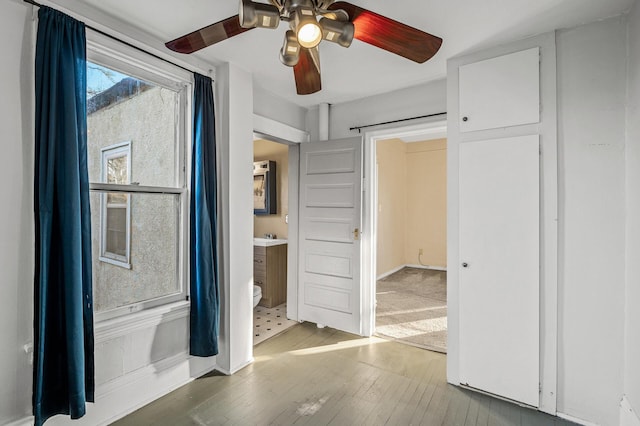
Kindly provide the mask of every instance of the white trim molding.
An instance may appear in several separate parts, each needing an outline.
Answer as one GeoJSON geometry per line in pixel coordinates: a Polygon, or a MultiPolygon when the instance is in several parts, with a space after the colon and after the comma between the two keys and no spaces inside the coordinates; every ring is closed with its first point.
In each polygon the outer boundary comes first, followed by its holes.
{"type": "Polygon", "coordinates": [[[309,133],[272,119],[255,114],[253,114],[253,131],[259,135],[267,135],[282,141],[287,142],[300,143],[309,142],[310,138],[309,133]]]}
{"type": "MultiPolygon", "coordinates": [[[[216,357],[203,358],[193,357],[184,352],[142,368],[132,373],[98,386],[96,390],[96,400],[94,404],[87,404],[87,411],[85,416],[77,420],[72,420],[67,416],[55,416],[48,420],[46,424],[59,425],[107,425],[148,404],[205,374],[218,369],[216,363],[216,357]]],[[[33,425],[34,416],[28,416],[8,424],[11,426],[22,426],[33,425]]]]}
{"type": "Polygon", "coordinates": [[[586,426],[601,426],[596,423],[590,422],[570,415],[558,412],[556,417],[578,424],[586,426]]]}
{"type": "Polygon", "coordinates": [[[411,264],[403,264],[379,275],[376,279],[377,280],[383,279],[407,267],[418,269],[430,270],[437,271],[442,271],[446,272],[447,268],[445,267],[427,265],[411,264]]]}

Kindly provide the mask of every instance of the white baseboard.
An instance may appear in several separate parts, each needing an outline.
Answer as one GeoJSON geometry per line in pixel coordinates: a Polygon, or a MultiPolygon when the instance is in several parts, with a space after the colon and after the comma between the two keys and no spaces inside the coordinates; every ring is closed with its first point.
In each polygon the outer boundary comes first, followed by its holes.
{"type": "MultiPolygon", "coordinates": [[[[55,416],[47,421],[47,426],[60,425],[71,425],[75,426],[92,425],[107,425],[148,404],[180,387],[209,372],[216,369],[215,357],[206,358],[194,357],[184,353],[143,368],[97,387],[96,392],[96,402],[87,404],[87,414],[79,420],[72,420],[67,416],[55,416]]],[[[31,416],[10,425],[19,426],[33,424],[33,417],[31,416]]]]}
{"type": "Polygon", "coordinates": [[[425,265],[405,264],[397,267],[378,276],[375,280],[379,280],[385,278],[394,273],[397,272],[406,267],[421,269],[433,270],[440,271],[446,271],[446,267],[444,267],[425,265]]]}
{"type": "Polygon", "coordinates": [[[243,363],[238,366],[236,366],[229,371],[218,366],[217,365],[216,370],[228,376],[232,375],[246,367],[254,362],[254,358],[252,357],[251,359],[243,363]]]}
{"type": "Polygon", "coordinates": [[[34,417],[32,416],[28,416],[21,419],[6,424],[5,426],[32,426],[34,423],[34,417]]]}
{"type": "Polygon", "coordinates": [[[592,422],[591,422],[566,414],[558,412],[557,417],[585,426],[601,426],[597,424],[592,422]]]}
{"type": "Polygon", "coordinates": [[[397,267],[380,275],[375,279],[378,280],[385,278],[390,275],[403,269],[406,265],[401,265],[397,267]]]}
{"type": "Polygon", "coordinates": [[[622,399],[620,405],[620,426],[640,426],[640,418],[631,405],[625,394],[622,399]]]}
{"type": "Polygon", "coordinates": [[[406,267],[416,268],[419,269],[423,269],[439,271],[445,271],[446,273],[446,267],[434,266],[430,265],[412,264],[407,264],[406,267]]]}

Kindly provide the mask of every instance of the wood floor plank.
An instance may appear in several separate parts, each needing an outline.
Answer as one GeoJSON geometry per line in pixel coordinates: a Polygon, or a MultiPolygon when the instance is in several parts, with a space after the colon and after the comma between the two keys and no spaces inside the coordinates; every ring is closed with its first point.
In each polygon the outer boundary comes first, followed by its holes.
{"type": "Polygon", "coordinates": [[[443,421],[443,425],[451,426],[464,425],[468,414],[471,401],[471,397],[470,392],[452,386],[448,388],[451,398],[443,421]]]}
{"type": "MultiPolygon", "coordinates": [[[[114,423],[118,426],[148,425],[161,426],[214,425],[356,425],[450,425],[461,426],[518,425],[533,426],[554,424],[557,418],[484,395],[454,387],[446,382],[446,356],[405,345],[375,338],[368,339],[329,329],[317,329],[314,325],[305,323],[295,326],[281,334],[256,346],[254,352],[255,362],[232,376],[217,374],[206,375],[150,404],[114,423]]],[[[563,426],[571,422],[559,421],[563,426]]]]}
{"type": "Polygon", "coordinates": [[[465,419],[464,426],[474,426],[477,424],[478,414],[480,406],[477,396],[473,393],[471,396],[466,418],[465,419]]]}

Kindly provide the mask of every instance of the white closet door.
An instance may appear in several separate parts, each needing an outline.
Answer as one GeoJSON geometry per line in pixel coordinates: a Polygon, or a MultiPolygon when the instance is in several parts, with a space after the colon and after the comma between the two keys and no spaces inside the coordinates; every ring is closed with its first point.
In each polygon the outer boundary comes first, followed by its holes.
{"type": "Polygon", "coordinates": [[[539,47],[526,50],[466,65],[459,67],[459,99],[460,105],[459,114],[460,132],[466,132],[535,123],[540,122],[540,94],[539,47]]]}
{"type": "Polygon", "coordinates": [[[539,196],[539,137],[536,135],[460,144],[460,383],[535,407],[539,405],[539,196]]]}

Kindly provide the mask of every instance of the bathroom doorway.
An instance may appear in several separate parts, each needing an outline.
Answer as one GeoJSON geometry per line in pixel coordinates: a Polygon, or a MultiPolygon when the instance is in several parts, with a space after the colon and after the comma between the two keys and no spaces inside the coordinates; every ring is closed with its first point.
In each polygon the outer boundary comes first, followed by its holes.
{"type": "Polygon", "coordinates": [[[426,349],[446,353],[447,329],[446,246],[446,126],[443,122],[430,125],[423,133],[419,131],[390,133],[374,139],[375,168],[372,174],[375,178],[373,199],[375,276],[374,306],[375,314],[374,335],[426,349]]]}
{"type": "Polygon", "coordinates": [[[288,263],[289,241],[289,208],[290,204],[289,189],[289,169],[291,145],[266,139],[258,136],[254,140],[254,220],[253,225],[254,233],[254,286],[253,337],[254,346],[282,332],[297,323],[287,318],[287,305],[288,269],[294,266],[288,263]]]}

